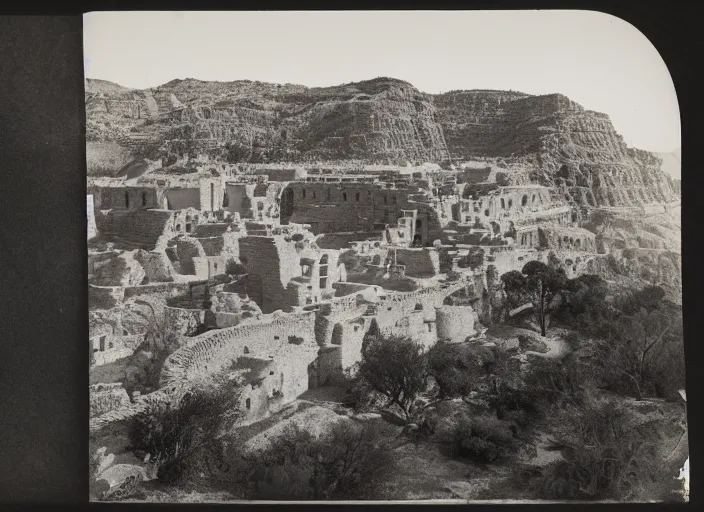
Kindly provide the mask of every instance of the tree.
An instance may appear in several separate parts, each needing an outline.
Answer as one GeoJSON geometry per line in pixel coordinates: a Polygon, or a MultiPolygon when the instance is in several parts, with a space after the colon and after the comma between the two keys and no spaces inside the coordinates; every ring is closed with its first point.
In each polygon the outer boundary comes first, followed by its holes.
{"type": "Polygon", "coordinates": [[[198,457],[194,457],[217,438],[222,430],[233,426],[241,414],[240,400],[241,392],[241,382],[230,378],[223,373],[213,377],[210,383],[195,385],[174,402],[150,404],[146,409],[131,418],[128,425],[128,435],[132,450],[145,452],[149,463],[156,467],[158,479],[169,482],[178,481],[198,457]]]}
{"type": "Polygon", "coordinates": [[[362,356],[359,367],[359,376],[368,382],[372,388],[386,397],[389,405],[396,405],[403,411],[406,421],[410,421],[417,396],[426,389],[428,373],[427,368],[427,359],[422,346],[410,339],[393,335],[389,336],[371,335],[362,344],[362,356]]]}
{"type": "Polygon", "coordinates": [[[515,269],[506,273],[501,276],[501,280],[503,283],[509,307],[517,307],[521,305],[520,302],[526,283],[525,276],[515,269]]]}
{"type": "Polygon", "coordinates": [[[529,296],[534,307],[540,327],[541,335],[545,337],[549,317],[553,309],[553,300],[561,291],[565,289],[567,281],[566,276],[563,270],[552,267],[538,261],[531,261],[525,264],[521,272],[526,276],[525,283],[525,289],[529,296]]]}
{"type": "Polygon", "coordinates": [[[391,427],[383,422],[367,422],[360,424],[347,419],[334,424],[318,438],[292,423],[263,450],[238,454],[232,460],[230,467],[236,489],[251,499],[307,500],[312,499],[355,499],[374,498],[382,477],[391,470],[393,463],[391,440],[394,433],[391,427]]]}
{"type": "Polygon", "coordinates": [[[643,399],[644,384],[651,379],[656,362],[666,346],[668,333],[672,331],[675,326],[675,320],[662,310],[648,311],[644,308],[637,313],[623,318],[619,334],[623,341],[617,353],[622,373],[634,382],[639,400],[643,399]]]}
{"type": "Polygon", "coordinates": [[[435,379],[439,387],[441,398],[449,398],[467,396],[476,386],[481,376],[483,363],[481,355],[474,352],[466,345],[459,345],[443,343],[437,343],[428,351],[428,360],[429,372],[435,379]]]}

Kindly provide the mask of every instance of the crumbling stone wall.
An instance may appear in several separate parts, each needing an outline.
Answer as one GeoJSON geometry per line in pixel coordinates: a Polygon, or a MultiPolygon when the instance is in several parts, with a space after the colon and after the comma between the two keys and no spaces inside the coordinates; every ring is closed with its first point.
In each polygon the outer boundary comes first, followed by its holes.
{"type": "Polygon", "coordinates": [[[107,384],[98,384],[90,386],[89,393],[90,398],[89,413],[91,418],[93,418],[124,407],[130,404],[130,400],[126,390],[122,387],[122,383],[111,383],[107,384]]]}
{"type": "Polygon", "coordinates": [[[122,186],[112,186],[104,187],[96,186],[92,188],[94,189],[96,198],[96,207],[102,210],[117,209],[153,208],[157,209],[164,207],[164,191],[154,187],[122,186]]]}
{"type": "Polygon", "coordinates": [[[539,229],[540,243],[541,247],[545,248],[561,250],[575,250],[596,253],[597,251],[595,238],[594,234],[584,229],[578,228],[562,228],[551,226],[541,226],[539,229]]]}
{"type": "Polygon", "coordinates": [[[179,210],[188,208],[192,208],[197,210],[201,210],[201,190],[198,188],[170,188],[165,191],[165,195],[167,199],[168,209],[171,210],[179,210]]]}
{"type": "Polygon", "coordinates": [[[173,213],[169,211],[140,209],[134,210],[126,210],[110,210],[103,216],[96,217],[98,231],[109,238],[113,237],[119,241],[127,242],[148,250],[152,250],[156,247],[160,237],[169,231],[170,223],[173,219],[173,213]]]}
{"type": "Polygon", "coordinates": [[[195,309],[181,308],[169,306],[164,306],[164,322],[167,332],[172,332],[180,335],[191,336],[199,330],[205,323],[205,309],[195,309]]]}
{"type": "Polygon", "coordinates": [[[211,212],[221,210],[225,191],[222,179],[213,177],[215,178],[201,178],[199,182],[199,203],[201,211],[207,211],[211,212]]]}
{"type": "Polygon", "coordinates": [[[148,283],[165,282],[172,282],[174,271],[170,261],[164,252],[156,251],[150,251],[138,250],[135,254],[135,260],[139,262],[142,266],[148,283]]]}
{"type": "MultiPolygon", "coordinates": [[[[205,252],[199,240],[191,237],[181,236],[170,241],[169,246],[175,248],[175,253],[179,263],[179,267],[181,275],[197,275],[194,260],[197,258],[202,258],[206,256],[205,252]]],[[[208,276],[207,271],[205,275],[200,275],[201,278],[206,279],[208,276]]]]}
{"type": "Polygon", "coordinates": [[[453,343],[459,343],[464,341],[469,336],[476,334],[475,326],[476,314],[471,306],[452,306],[444,305],[436,308],[437,318],[437,332],[438,340],[453,343]]]}
{"type": "Polygon", "coordinates": [[[317,356],[318,346],[315,341],[315,313],[311,313],[283,314],[265,318],[255,324],[242,324],[231,328],[209,331],[193,338],[187,345],[170,355],[165,362],[162,370],[161,379],[162,386],[170,386],[175,383],[192,381],[199,378],[205,378],[209,375],[220,370],[246,354],[263,357],[272,357],[280,373],[282,395],[288,400],[293,400],[308,388],[308,366],[317,356]]]}
{"type": "Polygon", "coordinates": [[[417,187],[388,188],[382,184],[375,183],[362,181],[345,183],[311,182],[292,182],[282,191],[281,221],[283,225],[290,222],[310,225],[314,234],[342,232],[369,232],[375,230],[375,225],[395,225],[398,219],[404,216],[403,210],[417,210],[417,215],[424,224],[422,230],[425,236],[424,244],[428,244],[437,239],[443,239],[442,225],[451,219],[440,219],[434,206],[410,198],[417,193],[417,187]],[[286,211],[286,197],[290,197],[290,212],[286,211]]]}

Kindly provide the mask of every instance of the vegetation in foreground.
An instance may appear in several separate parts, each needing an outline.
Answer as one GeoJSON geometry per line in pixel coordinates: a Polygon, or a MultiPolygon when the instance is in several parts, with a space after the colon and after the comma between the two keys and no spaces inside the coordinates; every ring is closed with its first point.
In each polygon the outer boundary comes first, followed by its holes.
{"type": "MultiPolygon", "coordinates": [[[[612,293],[605,282],[594,275],[561,282],[554,296],[561,295],[559,305],[550,310],[552,329],[569,329],[565,340],[571,350],[564,358],[534,357],[521,360],[519,348],[492,347],[472,342],[453,344],[440,343],[426,351],[414,340],[374,333],[366,338],[356,376],[350,379],[350,394],[358,411],[391,412],[410,441],[436,447],[451,458],[484,467],[515,467],[508,479],[497,478],[493,490],[486,491],[484,497],[601,500],[673,499],[675,483],[657,434],[663,420],[635,421],[628,405],[650,398],[672,399],[684,385],[681,311],[667,302],[657,286],[612,293]],[[535,435],[547,429],[553,433],[551,449],[561,455],[546,465],[531,465],[518,455],[528,446],[535,446],[535,435]]],[[[248,451],[231,436],[226,436],[239,415],[238,382],[221,375],[217,383],[194,388],[172,407],[153,407],[130,421],[129,435],[133,451],[153,465],[159,482],[177,489],[202,483],[235,499],[332,500],[389,498],[383,484],[397,470],[398,429],[382,419],[362,421],[344,418],[318,437],[292,425],[261,450],[248,451]]],[[[145,491],[137,484],[130,493],[137,498],[145,491]]]]}

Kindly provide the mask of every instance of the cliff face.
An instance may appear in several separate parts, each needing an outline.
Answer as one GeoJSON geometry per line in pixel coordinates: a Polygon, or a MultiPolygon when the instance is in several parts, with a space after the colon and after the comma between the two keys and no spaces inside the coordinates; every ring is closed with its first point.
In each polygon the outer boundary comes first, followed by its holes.
{"type": "Polygon", "coordinates": [[[512,91],[457,91],[433,96],[419,92],[410,83],[388,77],[325,88],[308,88],[300,85],[251,82],[206,82],[190,79],[173,81],[153,89],[136,91],[91,81],[86,93],[88,141],[113,140],[126,147],[135,148],[177,139],[209,148],[220,148],[231,161],[288,161],[357,160],[380,163],[437,162],[450,159],[495,158],[508,162],[508,171],[508,183],[530,181],[554,187],[575,206],[624,207],[676,201],[679,197],[677,186],[669,175],[661,171],[662,159],[652,153],[628,148],[605,114],[589,111],[561,94],[534,96],[512,91]]]}
{"type": "Polygon", "coordinates": [[[467,159],[473,157],[501,157],[513,159],[530,171],[531,181],[556,188],[573,204],[584,206],[618,207],[677,201],[678,196],[671,177],[660,170],[663,160],[651,153],[626,147],[622,137],[614,129],[607,115],[587,110],[563,95],[530,96],[519,93],[509,93],[494,91],[460,91],[435,96],[435,101],[450,153],[455,157],[467,159]]]}
{"type": "Polygon", "coordinates": [[[87,98],[88,140],[110,139],[132,141],[168,139],[174,127],[188,127],[187,138],[231,144],[239,159],[250,160],[265,153],[268,160],[307,161],[311,160],[356,159],[377,162],[402,163],[409,161],[440,161],[449,157],[441,128],[436,119],[436,112],[429,96],[421,93],[408,83],[399,80],[380,78],[375,80],[327,88],[307,88],[295,85],[266,84],[244,81],[227,83],[175,80],[152,90],[114,94],[91,95],[87,98]]]}

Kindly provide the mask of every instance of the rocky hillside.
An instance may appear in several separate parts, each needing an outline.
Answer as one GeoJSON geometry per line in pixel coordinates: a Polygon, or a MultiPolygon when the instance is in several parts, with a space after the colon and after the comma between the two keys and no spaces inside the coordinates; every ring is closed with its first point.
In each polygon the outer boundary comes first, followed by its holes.
{"type": "Polygon", "coordinates": [[[516,161],[530,171],[532,181],[557,188],[573,203],[584,206],[619,207],[676,201],[677,197],[671,177],[661,171],[662,160],[654,154],[627,147],[621,135],[616,132],[607,115],[587,110],[565,96],[558,94],[531,96],[520,93],[496,91],[455,91],[433,97],[450,152],[454,157],[465,159],[476,157],[501,157],[516,161]]]}
{"type": "Polygon", "coordinates": [[[193,79],[175,80],[153,89],[135,91],[102,81],[89,80],[86,95],[88,141],[114,141],[137,152],[141,147],[158,146],[169,140],[185,141],[221,151],[231,161],[287,161],[358,160],[381,163],[461,161],[486,158],[501,159],[510,168],[524,171],[515,174],[515,181],[531,181],[558,188],[573,204],[585,207],[630,207],[676,201],[679,197],[677,185],[661,168],[663,159],[652,153],[627,147],[606,114],[589,111],[561,94],[534,96],[512,91],[456,91],[434,96],[422,93],[409,83],[391,78],[376,79],[324,88],[248,81],[206,82],[193,79]]]}
{"type": "Polygon", "coordinates": [[[386,77],[363,82],[325,88],[310,88],[287,84],[283,85],[247,81],[227,82],[204,82],[192,79],[175,80],[153,89],[142,91],[130,91],[87,98],[88,138],[92,140],[113,139],[125,144],[174,138],[205,140],[230,145],[241,160],[252,160],[265,156],[267,160],[320,160],[359,159],[378,162],[439,161],[449,157],[441,128],[437,120],[431,97],[422,93],[406,82],[386,77]]]}

